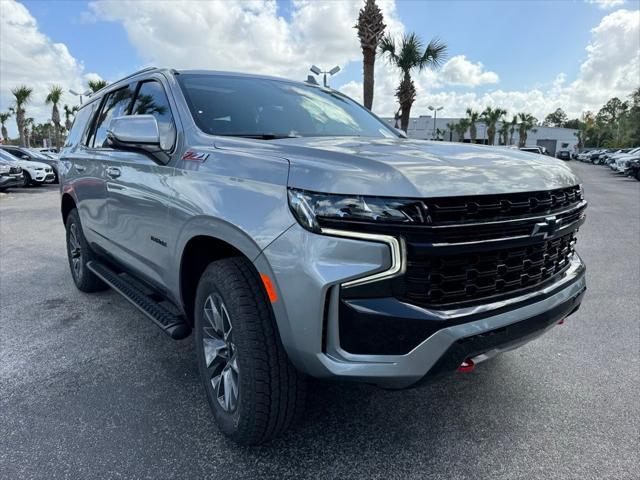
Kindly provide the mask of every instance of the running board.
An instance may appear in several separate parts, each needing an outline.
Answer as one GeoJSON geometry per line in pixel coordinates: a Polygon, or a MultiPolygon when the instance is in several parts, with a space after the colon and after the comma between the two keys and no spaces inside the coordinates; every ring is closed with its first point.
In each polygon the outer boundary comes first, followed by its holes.
{"type": "Polygon", "coordinates": [[[191,329],[184,318],[171,312],[158,302],[143,292],[135,285],[115,272],[105,265],[97,261],[89,261],[86,267],[112,288],[118,292],[156,324],[161,330],[172,338],[178,340],[186,337],[190,334],[191,329]]]}

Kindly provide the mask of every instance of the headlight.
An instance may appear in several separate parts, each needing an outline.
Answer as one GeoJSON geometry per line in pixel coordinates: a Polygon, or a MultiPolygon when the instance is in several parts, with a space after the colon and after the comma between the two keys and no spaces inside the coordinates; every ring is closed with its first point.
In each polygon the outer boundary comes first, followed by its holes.
{"type": "Polygon", "coordinates": [[[421,201],[413,199],[391,198],[368,196],[329,194],[313,192],[296,189],[288,189],[288,195],[290,208],[298,221],[304,228],[319,233],[323,224],[331,221],[356,222],[368,222],[402,224],[423,223],[426,216],[426,208],[421,201]]]}
{"type": "Polygon", "coordinates": [[[10,172],[10,167],[5,165],[0,165],[0,173],[6,173],[10,172]]]}

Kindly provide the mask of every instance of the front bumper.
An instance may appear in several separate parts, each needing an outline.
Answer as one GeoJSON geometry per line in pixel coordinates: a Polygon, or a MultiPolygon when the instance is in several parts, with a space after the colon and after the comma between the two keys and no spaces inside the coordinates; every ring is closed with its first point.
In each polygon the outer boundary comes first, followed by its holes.
{"type": "Polygon", "coordinates": [[[404,388],[435,375],[456,369],[468,357],[486,358],[504,350],[512,349],[537,337],[578,308],[585,290],[585,267],[578,255],[574,255],[569,268],[562,277],[551,284],[522,296],[487,304],[447,311],[428,309],[390,299],[375,299],[352,304],[363,316],[376,317],[391,325],[400,318],[409,318],[435,329],[404,354],[354,354],[347,351],[340,339],[340,322],[341,310],[340,285],[360,277],[389,270],[393,262],[389,247],[381,243],[312,234],[296,224],[277,239],[255,260],[258,270],[270,274],[278,292],[278,300],[272,304],[282,341],[291,360],[298,369],[315,377],[344,379],[375,384],[390,388],[404,388]]]}
{"type": "Polygon", "coordinates": [[[5,188],[16,187],[22,186],[23,182],[23,174],[12,174],[10,175],[4,175],[0,176],[0,188],[5,189],[5,188]]]}

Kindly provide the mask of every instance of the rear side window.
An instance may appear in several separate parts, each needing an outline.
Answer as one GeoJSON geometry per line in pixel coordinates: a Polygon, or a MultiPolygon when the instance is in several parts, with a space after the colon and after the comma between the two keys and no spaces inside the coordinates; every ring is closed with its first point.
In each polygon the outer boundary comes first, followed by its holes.
{"type": "Polygon", "coordinates": [[[79,144],[88,122],[94,109],[94,105],[88,105],[78,111],[76,115],[72,126],[65,143],[64,147],[71,147],[79,144]]]}
{"type": "Polygon", "coordinates": [[[160,145],[163,150],[171,150],[174,144],[176,134],[175,127],[168,99],[162,85],[156,81],[147,81],[140,84],[133,108],[131,112],[132,115],[142,115],[146,114],[153,115],[156,119],[158,125],[160,136],[160,145]]]}
{"type": "Polygon", "coordinates": [[[128,86],[108,94],[103,102],[99,115],[96,119],[93,137],[93,141],[88,143],[95,148],[105,148],[109,146],[106,143],[107,131],[112,119],[120,116],[124,116],[128,114],[132,98],[133,98],[133,92],[128,86]]]}

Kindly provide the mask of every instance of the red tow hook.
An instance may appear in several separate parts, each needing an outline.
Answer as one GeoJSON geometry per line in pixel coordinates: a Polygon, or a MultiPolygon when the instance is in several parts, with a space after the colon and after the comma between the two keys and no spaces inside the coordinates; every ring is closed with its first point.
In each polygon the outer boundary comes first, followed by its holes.
{"type": "Polygon", "coordinates": [[[472,359],[469,358],[462,362],[462,364],[458,367],[457,371],[463,373],[468,373],[473,371],[475,366],[475,365],[472,359]]]}

